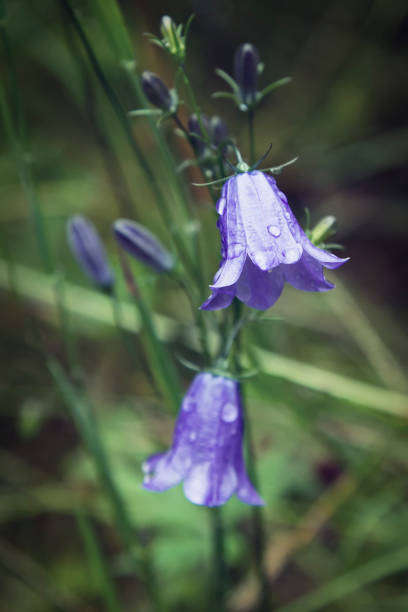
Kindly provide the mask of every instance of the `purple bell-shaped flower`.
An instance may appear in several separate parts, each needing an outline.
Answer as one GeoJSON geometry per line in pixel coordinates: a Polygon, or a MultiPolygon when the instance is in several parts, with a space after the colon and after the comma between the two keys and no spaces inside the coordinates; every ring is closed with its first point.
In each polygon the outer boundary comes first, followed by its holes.
{"type": "Polygon", "coordinates": [[[175,428],[172,446],[167,452],[156,454],[147,459],[142,467],[145,473],[143,485],[145,489],[158,492],[164,491],[178,484],[182,481],[185,495],[192,503],[208,506],[218,506],[223,504],[235,493],[242,502],[253,505],[263,505],[263,501],[250,482],[245,468],[242,448],[244,427],[243,411],[240,393],[239,384],[236,380],[209,373],[199,373],[194,379],[184,398],[175,428]]]}
{"type": "Polygon", "coordinates": [[[221,236],[221,247],[222,259],[220,267],[214,278],[211,297],[200,307],[207,310],[213,310],[228,307],[235,297],[254,309],[265,310],[274,304],[281,295],[285,282],[300,290],[309,291],[327,291],[335,286],[324,278],[323,266],[334,270],[349,259],[340,258],[312,244],[298,223],[288,204],[286,196],[278,189],[275,179],[260,171],[247,171],[229,178],[224,185],[217,206],[217,211],[219,215],[218,226],[221,236]]]}

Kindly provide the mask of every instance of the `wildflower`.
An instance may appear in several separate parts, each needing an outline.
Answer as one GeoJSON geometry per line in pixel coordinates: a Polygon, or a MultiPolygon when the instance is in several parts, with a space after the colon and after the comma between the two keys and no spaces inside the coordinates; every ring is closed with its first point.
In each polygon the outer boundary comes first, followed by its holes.
{"type": "Polygon", "coordinates": [[[125,219],[119,219],[114,222],[113,227],[114,234],[117,241],[124,250],[134,257],[152,268],[158,272],[169,272],[174,266],[174,258],[151,232],[141,225],[131,220],[125,219]]]}
{"type": "Polygon", "coordinates": [[[164,111],[171,112],[175,109],[176,105],[173,93],[157,75],[147,70],[141,74],[141,84],[144,94],[150,103],[155,106],[164,111]]]}
{"type": "Polygon", "coordinates": [[[94,283],[104,289],[110,290],[114,281],[113,274],[108,262],[105,250],[98,234],[94,226],[91,221],[80,215],[75,215],[68,221],[67,228],[67,237],[69,245],[73,254],[84,271],[94,283]]]}
{"type": "Polygon", "coordinates": [[[158,492],[166,490],[178,484],[182,481],[185,495],[192,503],[208,506],[218,506],[223,504],[235,493],[242,502],[252,505],[263,505],[263,501],[250,482],[244,464],[242,445],[244,425],[239,383],[235,380],[209,373],[199,373],[193,381],[184,398],[175,429],[172,446],[167,452],[153,455],[144,463],[143,468],[146,475],[143,484],[144,489],[158,492]]]}
{"type": "Polygon", "coordinates": [[[273,305],[281,295],[285,282],[300,290],[309,291],[327,291],[335,286],[324,278],[323,266],[333,270],[347,261],[313,245],[299,225],[288,204],[286,196],[278,189],[275,179],[259,171],[249,171],[233,176],[224,184],[221,197],[217,204],[217,211],[219,215],[218,226],[221,236],[221,246],[222,258],[221,265],[210,286],[212,293],[201,309],[212,310],[228,307],[235,296],[252,308],[263,310],[273,305]]]}

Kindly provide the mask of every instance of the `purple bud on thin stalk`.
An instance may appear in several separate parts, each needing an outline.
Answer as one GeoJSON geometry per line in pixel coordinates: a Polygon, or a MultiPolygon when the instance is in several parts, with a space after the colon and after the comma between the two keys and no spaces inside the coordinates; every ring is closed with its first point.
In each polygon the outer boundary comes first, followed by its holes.
{"type": "Polygon", "coordinates": [[[119,219],[114,222],[113,227],[114,236],[121,247],[132,256],[144,263],[158,272],[168,272],[172,270],[174,266],[174,258],[151,232],[141,225],[131,220],[125,219],[119,219]]]}
{"type": "Polygon", "coordinates": [[[249,43],[243,43],[236,51],[234,57],[234,77],[239,86],[241,92],[242,102],[246,105],[250,105],[256,101],[257,84],[258,76],[258,65],[260,64],[260,60],[258,52],[255,46],[249,43]]]}
{"type": "Polygon", "coordinates": [[[68,220],[67,227],[67,239],[72,252],[79,264],[90,279],[97,285],[103,289],[108,290],[112,288],[114,281],[113,274],[108,262],[106,253],[97,231],[91,221],[80,215],[76,215],[68,220]]]}
{"type": "Polygon", "coordinates": [[[228,307],[235,297],[250,307],[261,310],[265,310],[274,304],[280,296],[286,282],[299,290],[321,292],[333,289],[334,285],[324,278],[323,268],[336,269],[349,259],[341,258],[312,244],[298,223],[289,205],[285,194],[280,191],[274,178],[260,171],[250,171],[238,174],[228,179],[223,186],[217,209],[219,216],[217,224],[221,235],[221,265],[210,286],[212,293],[208,299],[200,308],[207,310],[214,310],[228,307]]]}
{"type": "Polygon", "coordinates": [[[217,147],[225,141],[229,136],[228,129],[224,121],[218,116],[212,116],[210,123],[210,127],[212,144],[217,147]]]}
{"type": "Polygon", "coordinates": [[[166,452],[153,455],[146,460],[142,468],[145,473],[143,487],[149,491],[162,492],[182,482],[185,496],[193,503],[210,507],[223,505],[235,493],[242,502],[252,505],[262,505],[264,502],[250,482],[244,463],[243,452],[244,417],[239,384],[236,380],[209,373],[198,373],[184,397],[176,424],[171,448],[166,452]]]}
{"type": "MultiPolygon", "coordinates": [[[[206,145],[200,123],[196,114],[192,114],[188,120],[188,129],[190,136],[190,141],[196,155],[199,156],[203,154],[206,149],[206,145]]],[[[203,114],[201,114],[201,123],[206,131],[208,136],[210,129],[210,122],[207,117],[203,114]]]]}
{"type": "Polygon", "coordinates": [[[151,104],[165,111],[169,111],[171,109],[173,102],[170,91],[161,79],[155,74],[149,71],[144,71],[141,76],[141,84],[143,92],[146,97],[151,104]]]}

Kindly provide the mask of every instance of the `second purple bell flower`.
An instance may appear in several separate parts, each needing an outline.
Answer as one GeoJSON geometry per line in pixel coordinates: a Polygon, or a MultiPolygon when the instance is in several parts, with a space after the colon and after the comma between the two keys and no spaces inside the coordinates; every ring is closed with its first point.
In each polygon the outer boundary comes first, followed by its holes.
{"type": "Polygon", "coordinates": [[[250,307],[261,310],[265,310],[274,304],[282,293],[285,282],[300,290],[321,292],[331,290],[335,286],[324,278],[323,267],[334,269],[346,262],[349,258],[341,258],[312,244],[298,223],[288,204],[286,196],[279,190],[274,178],[260,171],[249,171],[231,177],[224,184],[220,198],[217,204],[218,226],[220,232],[222,261],[211,286],[212,294],[200,308],[208,310],[214,310],[228,307],[235,296],[250,307]]]}
{"type": "Polygon", "coordinates": [[[148,458],[143,465],[145,475],[143,488],[158,492],[164,491],[178,484],[182,481],[185,495],[193,503],[210,507],[222,505],[235,493],[242,502],[252,505],[263,505],[263,501],[250,482],[245,468],[242,448],[244,427],[243,411],[240,393],[239,384],[236,380],[209,373],[198,373],[194,379],[184,398],[175,428],[172,446],[167,452],[156,454],[148,458]]]}

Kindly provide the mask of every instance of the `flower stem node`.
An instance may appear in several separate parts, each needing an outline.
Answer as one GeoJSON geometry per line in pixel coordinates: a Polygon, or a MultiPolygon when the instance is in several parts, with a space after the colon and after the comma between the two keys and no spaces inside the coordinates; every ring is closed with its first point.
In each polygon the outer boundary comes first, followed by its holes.
{"type": "Polygon", "coordinates": [[[79,215],[75,215],[68,220],[67,227],[67,237],[70,249],[87,276],[98,286],[105,291],[110,291],[114,283],[114,276],[108,261],[105,249],[98,233],[91,221],[83,216],[79,215]]]}
{"type": "Polygon", "coordinates": [[[251,483],[245,467],[242,448],[244,428],[243,410],[239,384],[237,380],[205,372],[196,375],[184,398],[176,424],[171,448],[166,452],[153,455],[146,460],[143,466],[144,475],[143,488],[151,491],[162,492],[182,482],[185,495],[192,503],[210,507],[223,505],[235,493],[242,502],[252,505],[263,505],[263,501],[251,483]]]}
{"type": "Polygon", "coordinates": [[[299,290],[320,292],[332,289],[335,286],[324,278],[323,267],[334,269],[346,262],[348,258],[343,259],[314,245],[300,226],[291,209],[284,193],[280,191],[274,178],[260,171],[248,171],[231,177],[224,183],[220,198],[217,204],[218,226],[221,237],[221,265],[210,287],[213,292],[201,308],[207,310],[214,310],[228,307],[235,297],[250,307],[260,310],[265,310],[274,304],[280,296],[286,282],[299,290]]]}
{"type": "Polygon", "coordinates": [[[141,225],[131,220],[125,219],[117,219],[113,225],[113,232],[117,241],[122,248],[131,255],[157,272],[170,272],[174,267],[174,258],[161,243],[151,232],[141,225]]]}

